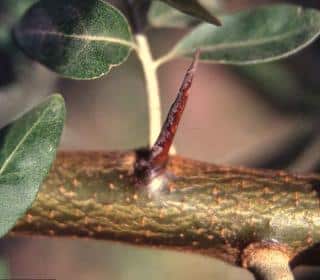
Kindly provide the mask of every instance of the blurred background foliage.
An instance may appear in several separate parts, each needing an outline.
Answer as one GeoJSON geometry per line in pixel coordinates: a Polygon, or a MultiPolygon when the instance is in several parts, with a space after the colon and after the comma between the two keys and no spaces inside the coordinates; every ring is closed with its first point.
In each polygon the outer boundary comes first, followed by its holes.
{"type": "MultiPolygon", "coordinates": [[[[319,124],[320,102],[320,47],[320,40],[293,57],[274,63],[242,67],[202,64],[199,69],[182,125],[176,139],[177,152],[184,156],[209,162],[267,168],[281,168],[295,171],[320,172],[320,128],[319,124]]],[[[123,66],[113,69],[110,74],[100,79],[91,81],[74,81],[59,78],[45,68],[23,56],[15,47],[10,35],[11,26],[35,0],[0,0],[0,128],[42,100],[46,96],[54,92],[61,92],[66,99],[68,116],[61,149],[118,150],[133,149],[147,144],[147,112],[143,76],[138,60],[133,54],[123,66]]],[[[5,238],[0,241],[0,252],[5,261],[0,261],[0,279],[4,278],[8,270],[13,278],[68,279],[195,279],[253,279],[249,273],[208,258],[179,253],[132,247],[127,245],[96,241],[34,238],[5,238]]],[[[176,93],[188,61],[176,59],[160,69],[161,93],[163,109],[167,111],[176,93]]],[[[182,29],[149,29],[148,32],[156,57],[165,52],[187,31],[182,29]]],[[[265,0],[220,0],[220,7],[228,11],[238,10],[250,6],[274,2],[265,0]]],[[[302,279],[317,279],[314,273],[307,273],[299,267],[297,274],[302,279]]],[[[319,0],[309,1],[289,1],[320,9],[319,0]]],[[[117,1],[110,1],[117,5],[117,1]]]]}

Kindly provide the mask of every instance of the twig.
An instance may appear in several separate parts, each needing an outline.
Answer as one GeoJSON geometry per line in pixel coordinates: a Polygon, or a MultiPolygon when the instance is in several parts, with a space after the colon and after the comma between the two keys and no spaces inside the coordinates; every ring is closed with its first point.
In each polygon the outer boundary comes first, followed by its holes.
{"type": "MultiPolygon", "coordinates": [[[[132,184],[131,177],[135,160],[135,152],[125,153],[67,152],[59,154],[53,167],[36,200],[25,217],[20,220],[12,232],[16,234],[40,234],[50,236],[74,236],[128,242],[138,245],[163,247],[213,256],[239,266],[243,250],[251,244],[272,239],[285,246],[290,250],[292,259],[320,241],[319,200],[316,189],[320,184],[320,175],[291,175],[287,173],[217,166],[176,157],[170,157],[168,168],[168,187],[160,189],[138,188],[132,184]]],[[[295,264],[299,264],[298,257],[295,264]]]]}

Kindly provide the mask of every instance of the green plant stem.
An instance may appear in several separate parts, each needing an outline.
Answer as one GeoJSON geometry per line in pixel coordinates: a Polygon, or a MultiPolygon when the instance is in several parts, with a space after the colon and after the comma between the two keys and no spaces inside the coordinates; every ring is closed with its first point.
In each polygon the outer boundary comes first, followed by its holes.
{"type": "Polygon", "coordinates": [[[166,54],[160,57],[154,62],[155,64],[156,69],[157,69],[164,64],[175,58],[175,54],[174,50],[169,51],[167,54],[166,54]]]}
{"type": "Polygon", "coordinates": [[[135,37],[138,48],[138,55],[142,64],[143,70],[145,77],[146,88],[148,104],[149,120],[149,137],[148,146],[151,147],[155,142],[160,132],[162,124],[162,112],[161,105],[159,84],[157,74],[157,70],[155,66],[150,47],[148,40],[146,36],[142,34],[137,34],[135,37]]]}
{"type": "MultiPolygon", "coordinates": [[[[136,48],[138,56],[141,62],[145,78],[146,89],[147,95],[148,104],[149,122],[149,138],[148,143],[149,149],[155,143],[158,137],[161,130],[162,124],[162,108],[161,103],[159,81],[157,73],[158,66],[152,56],[152,54],[148,39],[143,33],[135,34],[136,43],[138,47],[136,48]]],[[[170,154],[175,155],[177,151],[173,143],[170,149],[170,154]]]]}
{"type": "MultiPolygon", "coordinates": [[[[240,168],[230,168],[189,160],[176,156],[170,158],[168,169],[168,184],[161,188],[137,187],[132,182],[131,174],[135,160],[135,151],[129,152],[100,153],[96,152],[67,152],[59,153],[52,169],[32,206],[24,218],[18,222],[12,233],[17,234],[39,234],[51,236],[74,236],[127,242],[138,245],[163,247],[204,254],[216,257],[238,266],[243,250],[250,244],[267,240],[272,240],[284,245],[289,249],[289,260],[320,241],[320,214],[318,194],[316,190],[320,182],[320,176],[316,175],[299,176],[281,172],[262,171],[240,168]]],[[[309,258],[303,257],[304,262],[309,258]]]]}

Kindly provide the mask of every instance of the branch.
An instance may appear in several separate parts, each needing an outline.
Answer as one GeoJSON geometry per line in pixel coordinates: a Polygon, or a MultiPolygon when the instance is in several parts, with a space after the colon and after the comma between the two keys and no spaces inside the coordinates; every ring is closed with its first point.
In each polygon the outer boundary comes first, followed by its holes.
{"type": "Polygon", "coordinates": [[[138,245],[162,247],[204,254],[219,258],[233,264],[240,265],[243,251],[251,244],[268,240],[286,245],[290,259],[295,258],[320,240],[320,215],[317,185],[320,181],[320,175],[290,175],[284,172],[261,171],[242,168],[223,167],[172,156],[168,164],[168,185],[161,189],[137,187],[132,181],[132,176],[136,154],[132,152],[121,153],[117,152],[60,152],[54,165],[36,200],[25,217],[18,222],[11,234],[38,234],[50,236],[70,236],[122,241],[138,245]]]}
{"type": "Polygon", "coordinates": [[[104,153],[100,152],[65,152],[59,154],[54,165],[35,202],[25,217],[18,222],[11,234],[39,234],[53,236],[72,236],[121,241],[139,245],[157,246],[204,254],[219,258],[233,264],[240,265],[252,271],[257,279],[268,280],[280,279],[285,280],[293,279],[291,268],[308,260],[317,263],[317,257],[307,257],[309,248],[317,256],[319,251],[317,245],[320,239],[319,175],[292,175],[282,172],[223,167],[176,157],[170,157],[168,153],[187,101],[199,54],[197,50],[194,60],[186,74],[176,99],[170,109],[166,120],[154,145],[150,148],[127,153],[123,152],[104,153]]]}
{"type": "Polygon", "coordinates": [[[242,265],[246,268],[253,272],[257,280],[293,280],[294,278],[293,274],[289,265],[289,260],[290,254],[285,246],[278,244],[274,242],[261,242],[249,245],[244,252],[242,257],[243,261],[242,265]]]}

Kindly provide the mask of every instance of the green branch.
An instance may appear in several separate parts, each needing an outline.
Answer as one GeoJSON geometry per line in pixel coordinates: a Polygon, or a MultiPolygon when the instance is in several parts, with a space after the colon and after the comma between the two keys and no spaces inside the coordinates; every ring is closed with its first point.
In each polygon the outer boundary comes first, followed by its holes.
{"type": "Polygon", "coordinates": [[[52,236],[73,236],[129,242],[133,244],[163,247],[204,254],[222,259],[230,263],[239,265],[243,252],[250,244],[268,241],[286,246],[290,260],[320,240],[320,218],[319,200],[316,188],[320,180],[320,176],[314,175],[301,176],[288,174],[284,172],[261,171],[238,168],[222,167],[176,157],[171,157],[168,168],[168,184],[161,189],[137,187],[132,182],[131,176],[135,159],[135,153],[64,152],[59,154],[53,167],[36,200],[26,216],[18,222],[13,231],[14,234],[38,234],[52,236]]]}

